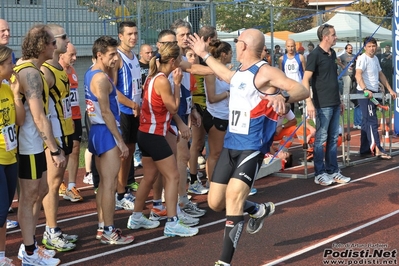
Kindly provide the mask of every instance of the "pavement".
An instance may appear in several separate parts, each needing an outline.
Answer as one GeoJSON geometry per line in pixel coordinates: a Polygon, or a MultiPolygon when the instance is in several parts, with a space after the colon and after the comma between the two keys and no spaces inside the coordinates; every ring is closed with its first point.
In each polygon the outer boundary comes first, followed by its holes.
{"type": "MultiPolygon", "coordinates": [[[[271,217],[267,218],[261,231],[253,235],[243,232],[231,265],[290,265],[301,266],[324,265],[383,265],[398,265],[397,257],[399,224],[399,188],[398,181],[399,157],[395,154],[391,160],[383,160],[375,158],[360,158],[357,154],[360,130],[351,130],[351,151],[350,165],[344,167],[342,155],[339,159],[343,174],[352,178],[349,184],[336,184],[326,187],[314,184],[313,178],[295,178],[304,171],[299,159],[304,152],[297,141],[291,148],[296,166],[292,169],[286,169],[283,177],[276,173],[260,179],[254,184],[259,193],[249,197],[249,201],[262,202],[273,201],[276,206],[276,212],[271,217]]],[[[56,257],[60,258],[62,265],[161,265],[169,266],[192,265],[212,265],[218,260],[221,250],[225,217],[224,213],[217,213],[209,209],[206,195],[193,195],[193,200],[198,203],[199,207],[207,209],[207,214],[200,219],[198,236],[186,238],[168,238],[163,236],[164,221],[159,228],[148,230],[128,230],[126,224],[130,211],[118,210],[115,214],[115,225],[123,230],[125,235],[135,235],[135,241],[129,245],[114,246],[101,244],[95,237],[97,225],[95,195],[92,188],[82,183],[84,170],[80,168],[77,185],[84,198],[83,202],[73,203],[60,199],[59,216],[59,225],[64,232],[79,235],[76,249],[68,252],[57,252],[56,257]]],[[[21,265],[16,256],[22,240],[19,228],[8,230],[7,239],[7,256],[13,259],[16,265],[21,265]]],[[[40,216],[37,231],[37,237],[40,241],[44,230],[45,218],[43,211],[40,216]]],[[[151,194],[143,214],[148,215],[151,207],[151,194]]],[[[399,142],[398,138],[392,138],[393,154],[399,142]]],[[[142,179],[140,168],[136,172],[138,183],[142,179]]],[[[310,177],[313,171],[311,163],[307,169],[310,177]]],[[[17,219],[15,213],[9,215],[9,219],[17,219]]],[[[14,201],[13,208],[18,210],[18,202],[14,201]]]]}

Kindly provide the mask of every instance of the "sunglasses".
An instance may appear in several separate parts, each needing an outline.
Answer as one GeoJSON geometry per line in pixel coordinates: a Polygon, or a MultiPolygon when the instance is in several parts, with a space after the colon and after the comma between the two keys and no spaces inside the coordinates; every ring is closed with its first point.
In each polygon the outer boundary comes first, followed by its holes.
{"type": "Polygon", "coordinates": [[[68,39],[67,38],[67,34],[65,33],[66,34],[54,35],[54,38],[60,38],[64,40],[68,39]]]}
{"type": "Polygon", "coordinates": [[[172,44],[176,44],[179,42],[175,41],[167,41],[163,42],[159,41],[157,42],[161,44],[166,44],[170,43],[172,44]]]}
{"type": "Polygon", "coordinates": [[[234,40],[234,43],[243,42],[245,46],[248,45],[244,42],[246,41],[240,40],[238,38],[234,38],[233,42],[234,40]]]}
{"type": "Polygon", "coordinates": [[[52,44],[54,47],[56,44],[56,40],[54,40],[49,43],[52,44]]]}

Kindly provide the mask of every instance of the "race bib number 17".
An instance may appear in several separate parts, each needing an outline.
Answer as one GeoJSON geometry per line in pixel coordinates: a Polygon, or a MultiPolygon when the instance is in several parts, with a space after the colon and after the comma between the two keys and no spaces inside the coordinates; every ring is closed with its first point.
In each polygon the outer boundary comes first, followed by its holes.
{"type": "Polygon", "coordinates": [[[229,117],[229,131],[233,133],[248,135],[249,131],[250,117],[250,113],[248,110],[244,110],[234,109],[235,110],[230,110],[229,117]]]}

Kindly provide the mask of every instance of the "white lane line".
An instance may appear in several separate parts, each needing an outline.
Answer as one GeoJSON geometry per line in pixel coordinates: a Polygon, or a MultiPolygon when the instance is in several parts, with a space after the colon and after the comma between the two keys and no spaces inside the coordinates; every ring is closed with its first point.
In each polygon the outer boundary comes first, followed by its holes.
{"type": "MultiPolygon", "coordinates": [[[[114,249],[108,252],[95,255],[78,260],[73,262],[69,262],[61,265],[72,265],[99,258],[103,256],[115,253],[133,248],[139,246],[159,241],[168,237],[159,237],[155,238],[135,244],[126,246],[122,248],[114,249]]],[[[310,193],[281,202],[274,204],[277,206],[281,205],[297,200],[331,190],[348,184],[340,184],[310,193]]],[[[357,182],[371,177],[391,171],[399,168],[399,166],[392,168],[363,177],[352,181],[349,184],[357,182]]],[[[215,225],[223,222],[227,219],[222,219],[215,221],[196,227],[199,228],[203,228],[215,225]]],[[[390,216],[395,214],[395,213],[390,216]]]]}
{"type": "Polygon", "coordinates": [[[328,238],[325,240],[318,243],[292,253],[263,265],[264,266],[272,266],[301,255],[307,252],[320,247],[328,243],[348,235],[365,228],[367,227],[375,224],[399,213],[399,209],[383,216],[359,226],[347,231],[330,238],[328,238]]]}
{"type": "Polygon", "coordinates": [[[365,176],[352,181],[346,184],[338,184],[316,191],[306,194],[293,198],[277,203],[275,203],[275,206],[283,205],[284,204],[295,201],[301,199],[311,196],[321,193],[344,186],[350,185],[351,183],[355,183],[371,177],[385,173],[391,171],[398,169],[399,169],[399,166],[391,168],[382,171],[365,176]]]}

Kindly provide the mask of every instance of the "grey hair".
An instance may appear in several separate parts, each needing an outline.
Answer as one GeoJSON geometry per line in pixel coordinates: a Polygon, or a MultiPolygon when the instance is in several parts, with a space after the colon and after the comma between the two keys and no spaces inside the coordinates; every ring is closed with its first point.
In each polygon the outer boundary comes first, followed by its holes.
{"type": "Polygon", "coordinates": [[[176,34],[177,29],[181,27],[184,27],[190,29],[190,33],[192,29],[192,28],[190,23],[181,19],[177,19],[172,25],[171,23],[170,30],[171,30],[175,32],[176,34]]]}

